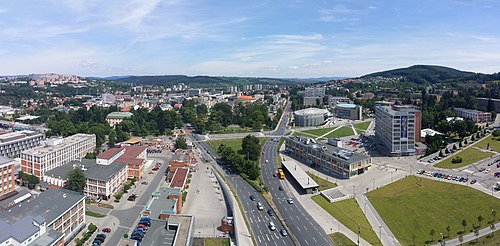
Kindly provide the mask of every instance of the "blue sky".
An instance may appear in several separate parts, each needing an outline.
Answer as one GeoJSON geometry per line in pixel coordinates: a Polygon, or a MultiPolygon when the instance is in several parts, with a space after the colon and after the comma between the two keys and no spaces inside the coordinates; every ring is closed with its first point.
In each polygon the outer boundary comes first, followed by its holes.
{"type": "Polygon", "coordinates": [[[389,0],[385,1],[365,0],[303,0],[260,0],[230,1],[208,0],[204,1],[158,0],[44,0],[10,0],[0,2],[0,74],[19,74],[52,72],[88,76],[173,74],[279,77],[358,76],[368,73],[417,64],[433,64],[453,67],[458,69],[486,73],[500,72],[500,0],[423,0],[417,1],[389,0]]]}

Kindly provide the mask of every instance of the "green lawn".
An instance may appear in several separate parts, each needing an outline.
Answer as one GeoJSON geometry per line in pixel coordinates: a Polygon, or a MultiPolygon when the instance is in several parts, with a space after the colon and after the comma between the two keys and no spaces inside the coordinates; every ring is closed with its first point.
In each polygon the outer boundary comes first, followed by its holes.
{"type": "Polygon", "coordinates": [[[85,213],[86,216],[96,217],[97,218],[102,218],[107,216],[105,214],[97,213],[92,211],[86,210],[85,213]]]}
{"type": "Polygon", "coordinates": [[[342,126],[342,127],[331,133],[325,136],[327,138],[336,138],[350,136],[355,134],[350,126],[342,126]]]}
{"type": "Polygon", "coordinates": [[[249,128],[242,128],[238,125],[231,125],[219,131],[215,131],[211,133],[218,134],[223,134],[240,133],[250,132],[253,130],[249,128]]]}
{"type": "Polygon", "coordinates": [[[495,140],[494,141],[493,136],[490,135],[490,136],[474,144],[474,146],[481,148],[486,149],[487,146],[489,142],[489,145],[490,149],[497,152],[500,152],[500,141],[495,140]]]}
{"type": "Polygon", "coordinates": [[[204,246],[229,246],[230,244],[230,240],[227,238],[205,238],[204,241],[204,246]]]}
{"type": "Polygon", "coordinates": [[[500,200],[469,187],[412,176],[410,176],[378,189],[367,193],[368,198],[402,245],[412,245],[414,234],[416,245],[423,245],[427,241],[431,239],[430,232],[433,228],[435,232],[433,244],[437,242],[440,232],[447,236],[447,225],[451,227],[449,239],[458,237],[457,232],[463,231],[462,220],[466,219],[466,234],[472,229],[472,224],[479,224],[477,219],[480,214],[484,218],[481,224],[481,228],[486,227],[488,222],[493,220],[491,210],[500,211],[500,200]]]}
{"type": "Polygon", "coordinates": [[[323,135],[331,131],[336,128],[338,127],[331,127],[329,128],[321,128],[309,130],[303,131],[301,132],[307,133],[318,136],[318,137],[323,135]]]}
{"type": "Polygon", "coordinates": [[[366,121],[368,122],[363,122],[354,124],[354,128],[361,130],[366,131],[369,126],[371,122],[372,121],[366,121]]]}
{"type": "Polygon", "coordinates": [[[496,235],[492,233],[491,233],[481,237],[480,236],[477,240],[473,240],[463,244],[461,245],[468,245],[487,246],[496,246],[500,245],[500,235],[496,235]]]}
{"type": "MultiPolygon", "coordinates": [[[[226,145],[230,147],[237,152],[240,150],[241,150],[242,138],[235,138],[233,139],[227,139],[211,140],[207,141],[208,145],[215,151],[217,151],[219,146],[224,143],[226,145]]],[[[261,144],[263,144],[267,139],[267,137],[259,137],[261,144]]]]}
{"type": "Polygon", "coordinates": [[[310,172],[307,172],[307,173],[319,186],[319,190],[325,190],[330,189],[338,186],[334,183],[319,177],[310,172]]]}
{"type": "Polygon", "coordinates": [[[370,225],[354,198],[352,198],[332,203],[328,201],[321,195],[316,195],[311,198],[326,211],[331,215],[337,219],[351,230],[357,233],[358,229],[358,223],[361,229],[361,237],[367,241],[372,245],[381,245],[381,243],[373,230],[370,225]]]}
{"type": "Polygon", "coordinates": [[[473,163],[478,161],[489,157],[493,155],[492,153],[488,152],[483,152],[479,150],[472,148],[468,148],[436,164],[435,167],[445,168],[452,169],[462,167],[473,163]],[[452,159],[457,156],[458,156],[462,158],[462,162],[460,163],[451,163],[452,159]]]}
{"type": "Polygon", "coordinates": [[[329,234],[330,237],[334,243],[334,245],[351,246],[356,246],[357,244],[352,241],[347,237],[343,234],[339,232],[336,232],[332,234],[329,234]]]}
{"type": "MultiPolygon", "coordinates": [[[[293,135],[296,136],[300,136],[307,137],[315,139],[319,136],[309,134],[302,132],[294,132],[293,135]]],[[[321,140],[325,140],[325,138],[318,138],[321,140]]]]}

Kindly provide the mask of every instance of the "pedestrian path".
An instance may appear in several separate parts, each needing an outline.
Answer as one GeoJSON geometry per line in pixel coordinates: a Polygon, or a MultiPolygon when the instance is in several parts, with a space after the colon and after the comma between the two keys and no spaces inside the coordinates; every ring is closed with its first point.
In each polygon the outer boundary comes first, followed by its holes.
{"type": "MultiPolygon", "coordinates": [[[[477,236],[476,236],[475,232],[470,233],[462,237],[462,239],[458,238],[453,239],[446,241],[445,241],[444,245],[450,246],[461,245],[464,243],[475,240],[477,238],[485,236],[500,229],[500,222],[495,224],[494,223],[493,227],[487,227],[480,230],[479,231],[477,236]]],[[[435,246],[442,245],[444,244],[438,243],[433,245],[435,246]]]]}
{"type": "Polygon", "coordinates": [[[330,131],[316,138],[316,139],[320,139],[324,137],[325,136],[326,136],[339,129],[344,126],[339,126],[337,127],[334,129],[333,129],[330,131]]]}
{"type": "Polygon", "coordinates": [[[353,124],[350,125],[354,133],[354,135],[358,135],[357,131],[353,124]]]}

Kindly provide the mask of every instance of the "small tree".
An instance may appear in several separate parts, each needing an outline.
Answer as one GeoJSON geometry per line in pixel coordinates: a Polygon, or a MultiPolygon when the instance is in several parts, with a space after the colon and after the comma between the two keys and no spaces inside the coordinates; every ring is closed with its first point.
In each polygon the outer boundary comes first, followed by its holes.
{"type": "Polygon", "coordinates": [[[497,211],[493,209],[491,211],[492,218],[493,216],[493,221],[497,220],[496,219],[496,217],[497,211]]]}
{"type": "Polygon", "coordinates": [[[452,148],[453,150],[457,150],[458,149],[456,144],[454,144],[452,148]]]}
{"type": "Polygon", "coordinates": [[[447,232],[447,237],[451,236],[449,235],[451,228],[449,224],[446,228],[447,232]]]}
{"type": "Polygon", "coordinates": [[[443,150],[440,150],[439,157],[444,157],[444,155],[443,150]]]}
{"type": "Polygon", "coordinates": [[[481,225],[482,220],[483,222],[483,218],[480,214],[477,218],[477,219],[479,223],[479,228],[481,225]]]}
{"type": "Polygon", "coordinates": [[[448,148],[445,148],[445,154],[450,154],[450,152],[448,148]]]}
{"type": "Polygon", "coordinates": [[[451,162],[455,164],[457,163],[461,163],[462,162],[462,158],[458,156],[457,156],[453,158],[451,162]]]}
{"type": "Polygon", "coordinates": [[[464,141],[465,146],[466,145],[468,145],[468,140],[466,138],[464,141]]]}
{"type": "Polygon", "coordinates": [[[184,137],[178,137],[177,140],[176,140],[174,145],[176,149],[187,149],[188,147],[187,143],[184,137]]]}
{"type": "Polygon", "coordinates": [[[467,226],[467,222],[466,219],[463,219],[461,223],[464,229],[463,228],[463,232],[465,232],[465,227],[467,226]]]}
{"type": "Polygon", "coordinates": [[[68,188],[71,190],[79,192],[83,192],[83,190],[86,184],[86,180],[84,172],[80,169],[78,168],[71,170],[68,174],[68,188]]]}
{"type": "Polygon", "coordinates": [[[431,242],[433,242],[433,238],[435,234],[434,228],[433,230],[432,228],[429,234],[431,237],[431,242]]]}
{"type": "Polygon", "coordinates": [[[463,144],[461,140],[459,143],[459,147],[462,148],[463,146],[463,144]]]}

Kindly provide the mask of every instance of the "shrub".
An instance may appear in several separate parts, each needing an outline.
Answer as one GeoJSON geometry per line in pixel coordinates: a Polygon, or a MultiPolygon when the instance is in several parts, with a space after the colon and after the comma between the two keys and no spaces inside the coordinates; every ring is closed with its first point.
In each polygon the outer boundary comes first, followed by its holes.
{"type": "Polygon", "coordinates": [[[119,192],[115,194],[115,196],[116,200],[120,200],[122,198],[123,194],[122,192],[119,192]]]}
{"type": "Polygon", "coordinates": [[[500,130],[494,130],[492,133],[492,135],[496,137],[500,136],[500,130]]]}
{"type": "Polygon", "coordinates": [[[451,162],[454,163],[461,163],[462,162],[462,158],[458,156],[456,157],[454,157],[451,162]]]}
{"type": "Polygon", "coordinates": [[[124,238],[128,238],[128,234],[126,232],[123,236],[124,238]]]}

